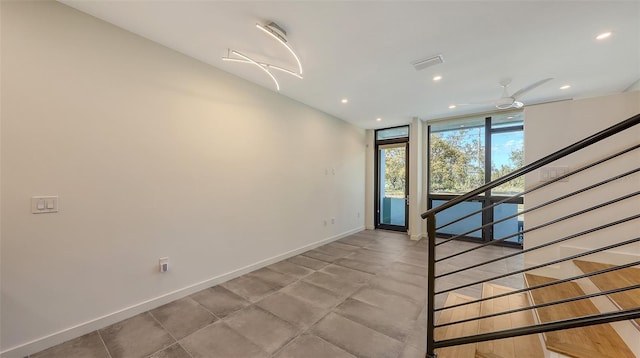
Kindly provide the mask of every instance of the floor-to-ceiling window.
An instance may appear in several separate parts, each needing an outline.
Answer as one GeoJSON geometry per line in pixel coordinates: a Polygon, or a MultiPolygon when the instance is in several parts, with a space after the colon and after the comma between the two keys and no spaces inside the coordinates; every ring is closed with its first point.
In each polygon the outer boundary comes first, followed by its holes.
{"type": "Polygon", "coordinates": [[[401,126],[392,128],[377,130],[375,134],[376,158],[376,177],[375,224],[376,228],[403,231],[407,231],[408,225],[408,173],[409,137],[409,126],[401,126]]]}
{"type": "MultiPolygon", "coordinates": [[[[524,161],[523,128],[522,111],[487,116],[473,117],[436,122],[429,125],[429,148],[428,159],[429,185],[428,200],[430,208],[439,206],[458,195],[463,194],[522,166],[524,161]]],[[[437,234],[446,236],[463,235],[466,239],[488,241],[506,238],[504,243],[521,246],[523,222],[521,216],[515,215],[522,210],[523,198],[519,197],[494,205],[510,196],[524,190],[524,178],[519,178],[473,198],[466,202],[443,211],[437,217],[438,225],[442,225],[484,208],[488,209],[440,229],[437,234]],[[473,229],[511,216],[511,218],[481,230],[472,231],[473,229]]]]}

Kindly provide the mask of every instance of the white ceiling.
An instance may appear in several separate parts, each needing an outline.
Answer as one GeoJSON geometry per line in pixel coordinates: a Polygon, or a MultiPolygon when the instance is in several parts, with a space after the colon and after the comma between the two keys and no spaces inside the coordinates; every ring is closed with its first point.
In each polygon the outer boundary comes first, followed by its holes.
{"type": "Polygon", "coordinates": [[[449,110],[450,104],[477,102],[500,98],[501,89],[498,83],[502,78],[513,78],[509,93],[549,76],[555,79],[527,94],[522,100],[526,104],[622,92],[640,78],[640,1],[468,1],[410,1],[254,1],[76,1],[62,0],[66,4],[216,67],[275,91],[273,81],[256,66],[221,61],[231,48],[268,63],[296,69],[293,57],[281,46],[256,28],[254,24],[274,21],[287,31],[288,44],[297,52],[302,62],[304,80],[274,71],[281,88],[280,93],[364,128],[380,128],[408,123],[413,116],[426,120],[490,111],[492,106],[461,106],[449,110]],[[417,72],[410,62],[442,53],[446,62],[417,72]],[[604,42],[595,40],[596,34],[611,30],[614,34],[604,42]],[[431,80],[436,74],[444,77],[439,83],[431,80]],[[566,83],[572,86],[567,91],[558,88],[566,83]],[[349,98],[348,104],[341,104],[341,98],[349,98]]]}

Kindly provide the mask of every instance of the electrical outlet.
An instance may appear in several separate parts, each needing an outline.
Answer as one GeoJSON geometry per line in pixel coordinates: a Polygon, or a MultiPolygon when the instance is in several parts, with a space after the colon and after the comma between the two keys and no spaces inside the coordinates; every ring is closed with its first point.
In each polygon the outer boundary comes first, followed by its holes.
{"type": "Polygon", "coordinates": [[[335,218],[331,218],[331,224],[335,224],[335,218]]]}
{"type": "Polygon", "coordinates": [[[159,258],[159,272],[163,273],[168,271],[169,265],[169,257],[159,258]]]}

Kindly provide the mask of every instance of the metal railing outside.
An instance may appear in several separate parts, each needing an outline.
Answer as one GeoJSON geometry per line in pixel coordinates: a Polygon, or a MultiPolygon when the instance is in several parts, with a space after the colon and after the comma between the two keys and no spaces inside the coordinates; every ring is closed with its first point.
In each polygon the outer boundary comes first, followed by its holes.
{"type": "Polygon", "coordinates": [[[607,295],[638,289],[640,285],[630,285],[600,292],[476,317],[435,325],[435,313],[498,298],[530,291],[607,273],[639,265],[640,261],[633,262],[601,270],[561,279],[547,283],[445,307],[436,307],[436,296],[515,275],[520,275],[531,271],[566,262],[582,257],[638,243],[639,237],[608,244],[577,254],[571,255],[503,274],[441,290],[436,290],[436,283],[440,279],[489,264],[572,240],[587,235],[599,234],[604,230],[621,225],[627,225],[640,218],[640,212],[636,212],[601,225],[577,228],[568,235],[550,239],[541,244],[499,257],[476,263],[440,274],[436,272],[437,265],[451,259],[490,245],[494,245],[518,235],[523,235],[545,228],[570,224],[572,219],[590,213],[595,213],[615,204],[637,199],[638,191],[627,193],[590,206],[581,207],[568,214],[525,229],[519,232],[438,258],[437,253],[441,245],[445,245],[472,232],[492,226],[522,214],[534,212],[578,195],[597,189],[602,190],[608,184],[624,180],[640,171],[639,163],[635,163],[632,168],[625,168],[623,172],[532,206],[521,212],[472,229],[466,232],[437,242],[436,237],[437,230],[483,212],[508,201],[537,191],[582,172],[634,152],[640,148],[640,143],[634,143],[626,148],[606,156],[551,180],[539,184],[487,207],[462,216],[439,227],[435,219],[438,213],[468,200],[476,196],[488,193],[494,188],[577,152],[585,150],[595,144],[635,126],[640,123],[640,114],[632,117],[562,149],[515,171],[445,203],[422,214],[422,218],[427,220],[428,245],[427,312],[427,348],[426,357],[437,357],[435,349],[465,344],[573,328],[610,322],[640,318],[640,308],[635,308],[591,315],[515,328],[436,341],[434,333],[437,328],[477,320],[607,295]]]}

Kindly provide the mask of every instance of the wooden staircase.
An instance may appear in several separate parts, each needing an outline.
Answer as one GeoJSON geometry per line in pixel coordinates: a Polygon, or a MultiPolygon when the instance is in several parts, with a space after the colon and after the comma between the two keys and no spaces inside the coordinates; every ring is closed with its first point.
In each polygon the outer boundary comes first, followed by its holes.
{"type": "MultiPolygon", "coordinates": [[[[531,325],[535,325],[535,319],[542,323],[589,315],[598,314],[599,310],[589,298],[532,310],[528,310],[436,328],[435,337],[437,341],[531,325]]],[[[578,328],[549,332],[542,334],[547,351],[556,352],[566,356],[580,358],[637,358],[610,324],[601,324],[578,328]]],[[[585,295],[581,287],[576,282],[568,282],[529,291],[529,295],[522,293],[501,297],[442,311],[437,325],[506,311],[585,295]]],[[[544,349],[539,335],[528,335],[459,346],[436,349],[439,358],[473,357],[478,358],[542,358],[549,355],[544,349]]],[[[640,269],[635,267],[589,277],[600,291],[640,284],[640,269]]],[[[610,295],[610,299],[621,309],[640,308],[640,288],[610,295]]],[[[482,298],[490,297],[514,291],[513,289],[485,282],[482,292],[482,298]]],[[[612,265],[576,260],[575,264],[586,274],[612,267],[612,265]]],[[[530,287],[552,282],[557,279],[531,274],[525,274],[525,282],[530,287]]],[[[445,303],[445,307],[473,301],[477,299],[450,292],[445,303]]],[[[640,318],[634,322],[640,328],[640,318]]]]}
{"type": "MultiPolygon", "coordinates": [[[[478,321],[472,321],[464,323],[437,328],[434,333],[436,339],[441,340],[466,336],[473,335],[478,332],[478,321]]],[[[443,310],[438,320],[438,324],[463,320],[469,318],[478,317],[480,312],[480,303],[466,305],[455,309],[443,310]]],[[[436,350],[438,357],[443,358],[452,357],[473,357],[476,349],[474,344],[463,345],[443,348],[436,350]]],[[[452,292],[448,294],[444,307],[448,307],[459,304],[474,301],[474,298],[452,292]]]]}
{"type": "MultiPolygon", "coordinates": [[[[530,335],[477,343],[476,357],[514,357],[531,358],[544,357],[543,351],[540,340],[537,335],[530,335]]],[[[529,326],[535,324],[533,314],[528,310],[484,319],[480,321],[478,333],[483,333],[525,326],[529,326]]],[[[481,302],[481,316],[520,308],[529,306],[530,304],[526,294],[520,293],[481,302]]],[[[483,284],[482,297],[490,297],[505,293],[515,291],[513,289],[493,284],[483,284]]]]}
{"type": "MultiPolygon", "coordinates": [[[[459,346],[443,348],[436,350],[439,358],[461,358],[465,357],[488,358],[504,358],[517,357],[532,358],[545,357],[538,335],[529,335],[459,346]]],[[[526,326],[534,324],[534,318],[529,310],[505,315],[466,322],[435,329],[436,340],[440,340],[454,338],[505,329],[526,326]]],[[[437,323],[440,324],[497,313],[530,305],[526,294],[515,294],[509,296],[498,298],[464,306],[454,309],[443,311],[437,323]]],[[[482,297],[489,297],[515,290],[510,288],[488,283],[484,283],[482,297]]],[[[445,308],[456,304],[474,301],[476,299],[454,293],[450,293],[445,303],[445,308]]]]}
{"type": "MultiPolygon", "coordinates": [[[[592,276],[590,279],[600,291],[607,291],[621,287],[625,287],[640,284],[640,268],[631,267],[608,273],[592,276]]],[[[633,290],[612,294],[607,297],[620,309],[628,309],[640,307],[640,289],[633,290]]],[[[614,265],[578,260],[574,260],[575,265],[579,267],[584,273],[589,273],[614,267],[614,265]]],[[[640,329],[640,319],[634,320],[636,328],[640,329]]]]}
{"type": "MultiPolygon", "coordinates": [[[[571,357],[588,358],[596,357],[609,358],[636,358],[610,324],[602,324],[544,333],[545,342],[548,349],[571,357]]],[[[541,308],[536,310],[539,321],[543,323],[577,317],[598,314],[600,310],[588,299],[575,301],[541,308]]],[[[530,293],[535,305],[584,295],[584,291],[575,282],[568,282],[533,290],[530,293]]],[[[529,287],[555,281],[557,279],[531,274],[524,275],[529,287]]]]}

